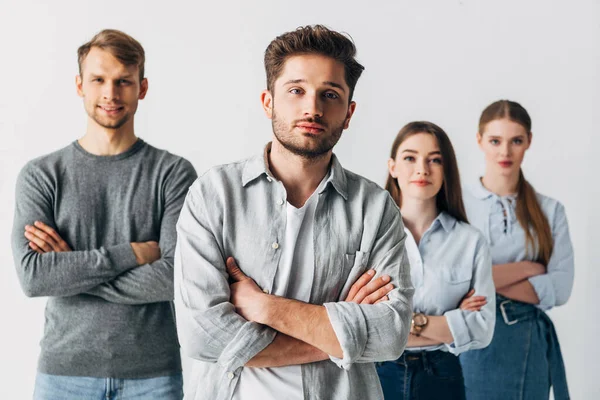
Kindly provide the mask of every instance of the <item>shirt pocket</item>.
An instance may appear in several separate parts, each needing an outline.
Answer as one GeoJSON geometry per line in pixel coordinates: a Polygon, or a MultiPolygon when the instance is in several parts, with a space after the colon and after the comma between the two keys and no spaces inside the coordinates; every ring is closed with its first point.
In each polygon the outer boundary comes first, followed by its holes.
{"type": "Polygon", "coordinates": [[[370,253],[366,252],[358,251],[352,254],[344,254],[344,260],[342,269],[339,276],[330,276],[330,279],[333,279],[337,281],[337,287],[333,288],[334,293],[340,293],[335,297],[340,301],[344,301],[349,292],[351,287],[362,274],[369,268],[368,264],[370,253]]]}
{"type": "Polygon", "coordinates": [[[440,312],[444,312],[450,310],[458,308],[461,301],[470,289],[472,276],[472,269],[471,265],[441,264],[439,268],[432,272],[429,278],[434,280],[430,285],[426,285],[430,288],[435,288],[432,293],[427,293],[424,297],[426,300],[430,295],[435,302],[432,306],[440,312]]]}

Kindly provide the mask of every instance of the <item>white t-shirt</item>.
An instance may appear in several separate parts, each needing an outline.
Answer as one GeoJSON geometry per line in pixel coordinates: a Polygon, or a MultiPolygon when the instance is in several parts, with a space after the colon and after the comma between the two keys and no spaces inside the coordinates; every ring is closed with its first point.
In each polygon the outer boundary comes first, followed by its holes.
{"type": "MultiPolygon", "coordinates": [[[[306,302],[309,300],[314,277],[314,259],[313,228],[314,218],[318,195],[326,181],[327,175],[315,191],[299,210],[287,202],[287,219],[284,243],[280,243],[282,253],[274,281],[272,294],[306,302]]],[[[268,368],[243,368],[233,396],[233,400],[303,400],[303,390],[301,368],[300,364],[291,366],[268,368]]]]}

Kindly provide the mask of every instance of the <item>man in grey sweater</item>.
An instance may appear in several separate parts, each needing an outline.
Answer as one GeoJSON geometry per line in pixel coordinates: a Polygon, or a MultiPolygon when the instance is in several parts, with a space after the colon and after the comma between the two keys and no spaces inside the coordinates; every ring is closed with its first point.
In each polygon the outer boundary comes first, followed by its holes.
{"type": "Polygon", "coordinates": [[[23,168],[17,180],[15,217],[12,235],[13,253],[19,279],[26,296],[48,296],[44,336],[42,341],[34,399],[86,399],[90,398],[149,399],[180,399],[182,395],[181,364],[173,308],[173,259],[176,240],[175,225],[187,191],[196,178],[195,170],[187,160],[151,146],[134,135],[134,116],[138,103],[146,95],[148,83],[144,76],[144,50],[136,40],[120,31],[104,30],[78,49],[80,75],[77,79],[77,90],[82,99],[89,119],[85,136],[62,149],[31,161],[23,168]]]}

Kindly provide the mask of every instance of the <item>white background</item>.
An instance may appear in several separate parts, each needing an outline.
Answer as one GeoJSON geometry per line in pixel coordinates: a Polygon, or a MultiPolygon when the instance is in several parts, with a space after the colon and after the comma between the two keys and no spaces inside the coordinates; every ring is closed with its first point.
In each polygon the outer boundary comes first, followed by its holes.
{"type": "Polygon", "coordinates": [[[600,102],[600,2],[596,0],[550,1],[501,0],[377,1],[224,1],[220,2],[64,1],[0,0],[0,274],[0,399],[30,399],[43,325],[45,299],[26,299],[19,286],[9,244],[14,205],[14,185],[18,171],[28,160],[64,146],[84,134],[86,115],[75,90],[76,48],[104,28],[120,28],[138,39],[146,48],[150,89],[137,114],[136,133],[152,144],[188,158],[200,173],[212,165],[230,162],[259,152],[271,135],[270,124],[262,112],[258,97],[265,84],[262,57],[267,44],[277,35],[301,25],[319,23],[350,33],[356,42],[359,60],[367,67],[356,89],[357,112],[336,150],[344,166],[383,185],[386,174],[386,161],[393,138],[402,125],[414,119],[426,119],[441,125],[449,134],[457,151],[464,184],[473,181],[483,170],[483,158],[474,141],[478,118],[483,108],[496,99],[507,98],[521,102],[532,115],[534,139],[524,165],[525,175],[539,192],[559,199],[566,206],[576,257],[575,289],[568,304],[551,312],[560,338],[573,400],[600,398],[597,362],[600,357],[600,324],[597,303],[600,274],[598,161],[600,102]]]}

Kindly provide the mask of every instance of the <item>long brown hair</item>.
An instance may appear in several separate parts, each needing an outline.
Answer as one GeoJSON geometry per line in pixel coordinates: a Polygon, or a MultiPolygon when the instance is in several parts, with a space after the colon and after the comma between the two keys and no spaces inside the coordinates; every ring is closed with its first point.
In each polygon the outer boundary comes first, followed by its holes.
{"type": "MultiPolygon", "coordinates": [[[[444,177],[442,186],[436,196],[436,204],[439,211],[445,211],[459,221],[468,223],[462,197],[462,193],[458,168],[455,153],[449,138],[442,128],[433,123],[426,121],[416,121],[409,123],[402,128],[397,135],[392,145],[390,158],[395,160],[398,149],[402,142],[412,135],[423,133],[430,134],[436,138],[441,153],[444,177]]],[[[401,191],[396,178],[392,177],[389,173],[385,187],[400,208],[402,200],[401,191]]]]}
{"type": "MultiPolygon", "coordinates": [[[[553,250],[553,241],[550,226],[546,216],[543,212],[537,198],[535,190],[524,177],[522,170],[520,170],[517,191],[516,216],[526,235],[526,248],[528,253],[530,249],[536,256],[536,260],[544,265],[547,265],[553,250]]],[[[531,135],[531,119],[527,111],[519,103],[507,100],[501,100],[493,103],[486,108],[482,113],[479,122],[479,134],[482,135],[488,123],[494,120],[501,119],[506,119],[519,124],[525,129],[529,138],[531,135]]]]}

